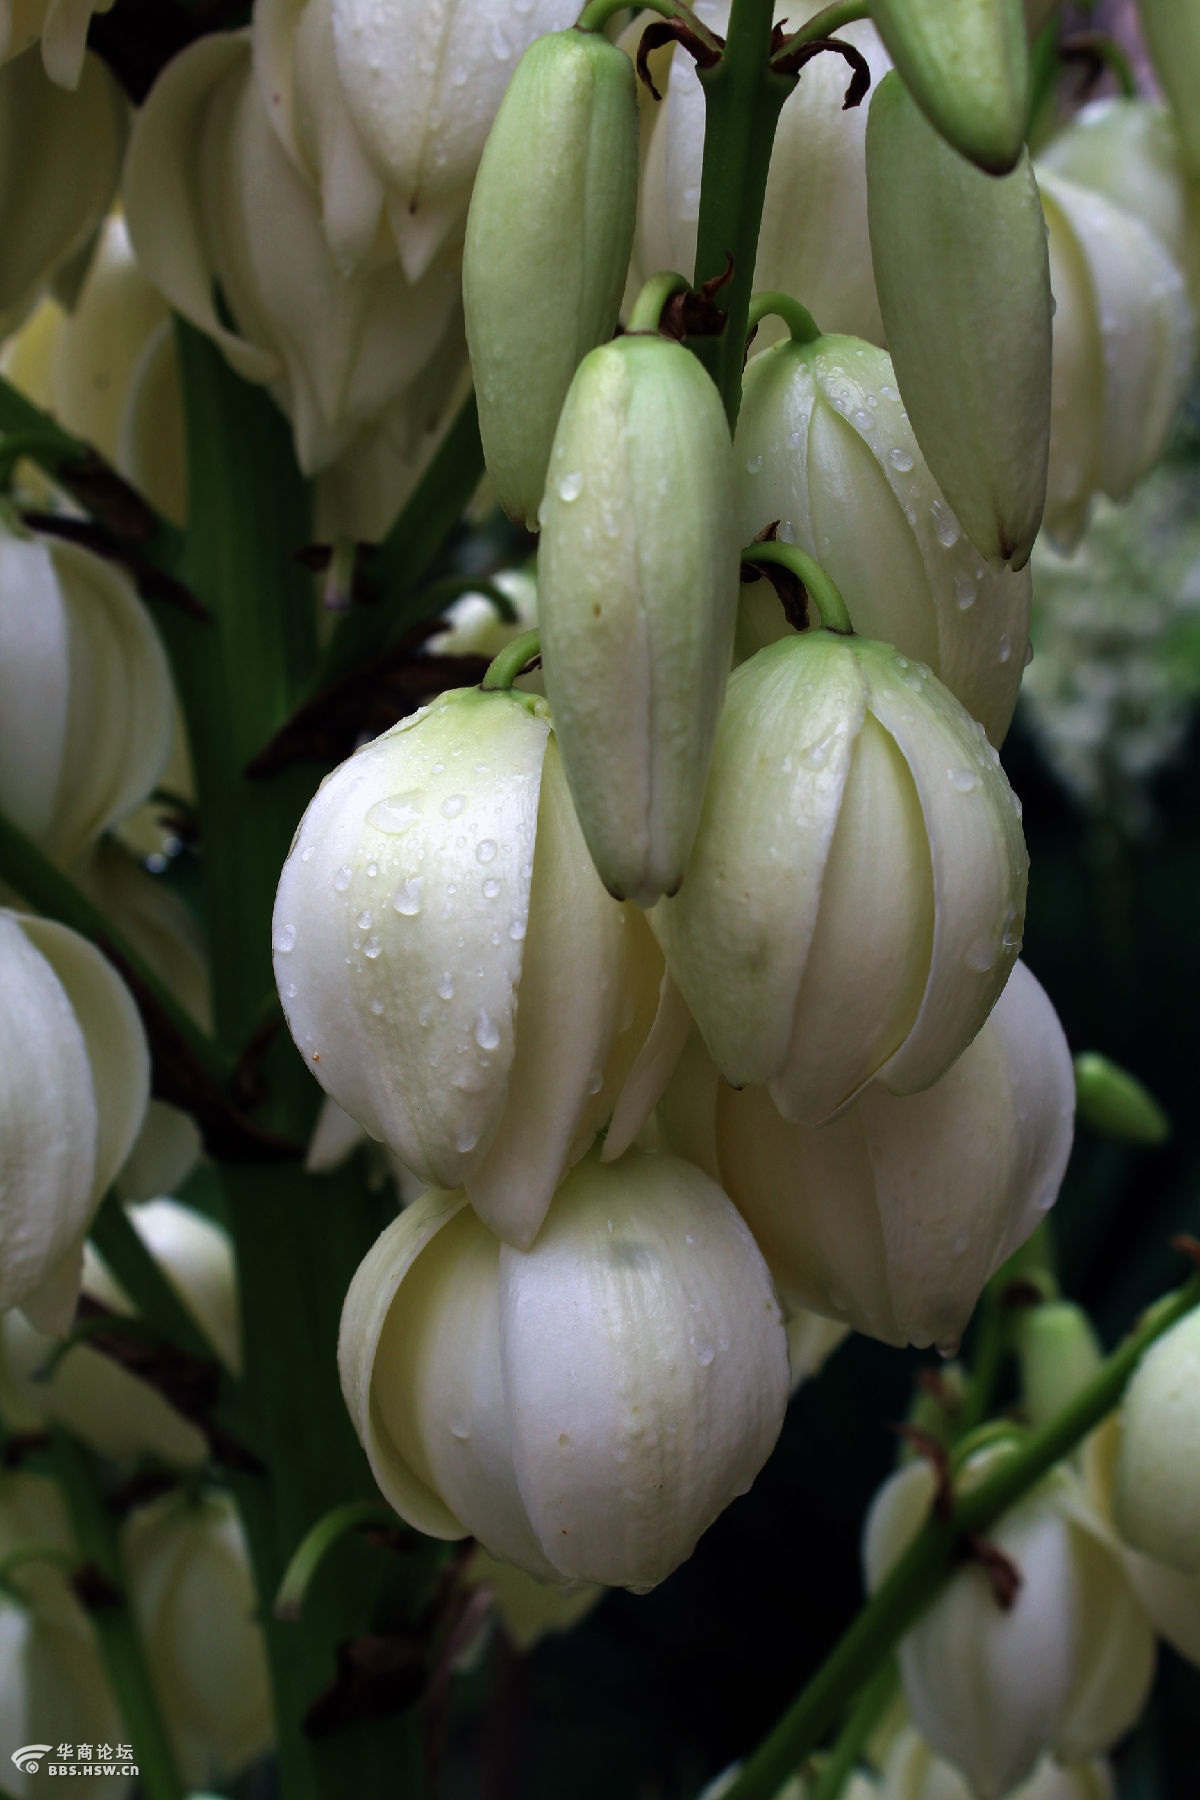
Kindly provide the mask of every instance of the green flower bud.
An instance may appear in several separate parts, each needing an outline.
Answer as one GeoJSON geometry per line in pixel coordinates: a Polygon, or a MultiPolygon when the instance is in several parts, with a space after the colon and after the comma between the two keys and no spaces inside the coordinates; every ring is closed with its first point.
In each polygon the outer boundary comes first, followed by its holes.
{"type": "Polygon", "coordinates": [[[1200,11],[1193,5],[1174,0],[1139,0],[1141,22],[1156,74],[1169,103],[1181,136],[1186,163],[1192,178],[1200,178],[1200,111],[1195,104],[1200,82],[1200,11]]]}
{"type": "MultiPolygon", "coordinates": [[[[908,656],[923,660],[999,745],[1015,708],[1028,640],[1031,580],[1028,572],[991,569],[968,539],[928,469],[896,388],[888,353],[847,337],[823,336],[811,342],[788,341],[752,361],[747,370],[736,439],[743,544],[776,519],[779,537],[815,556],[837,584],[857,633],[886,641],[908,656]]],[[[748,653],[789,629],[772,594],[751,646],[749,611],[764,588],[748,587],[743,594],[738,642],[748,653]]]]}
{"type": "Polygon", "coordinates": [[[555,428],[572,377],[584,354],[613,335],[631,251],[636,208],[638,131],[636,85],[631,60],[600,34],[571,30],[538,38],[521,58],[487,141],[468,215],[463,271],[464,306],[485,458],[506,510],[535,530],[555,428]]]}
{"type": "Polygon", "coordinates": [[[1161,1144],[1171,1135],[1170,1119],[1148,1090],[1133,1076],[1099,1053],[1087,1051],[1074,1058],[1079,1116],[1105,1135],[1151,1145],[1161,1144]]]}
{"type": "Polygon", "coordinates": [[[1200,1574],[1200,1312],[1194,1310],[1157,1340],[1146,1353],[1128,1387],[1121,1414],[1121,1434],[1115,1473],[1114,1511],[1119,1531],[1135,1548],[1194,1577],[1200,1574]]]}
{"type": "Polygon", "coordinates": [[[1003,988],[1020,947],[1027,863],[1015,799],[984,733],[928,670],[878,643],[819,632],[781,640],[734,671],[721,719],[700,826],[679,896],[657,908],[652,920],[671,970],[722,1074],[733,1086],[766,1085],[784,1117],[814,1126],[831,1116],[874,1077],[895,1093],[915,1093],[938,1079],[978,1032],[1003,988]]]}
{"type": "Polygon", "coordinates": [[[957,154],[927,123],[895,74],[886,77],[872,100],[867,139],[869,221],[876,282],[887,339],[902,394],[930,470],[964,529],[987,558],[1024,567],[1041,518],[1045,496],[1050,418],[1051,293],[1044,224],[1036,182],[1024,155],[1009,175],[989,177],[957,154]]]}
{"type": "Polygon", "coordinates": [[[870,0],[869,13],[908,90],[935,129],[963,156],[995,175],[1013,169],[1024,146],[1029,80],[1026,28],[1021,0],[870,0]]]}
{"type": "Polygon", "coordinates": [[[655,335],[631,334],[590,353],[572,381],[555,437],[542,516],[539,597],[544,675],[563,758],[586,841],[601,878],[613,894],[646,905],[678,888],[699,816],[715,729],[731,658],[738,592],[739,549],[733,453],[717,389],[696,359],[678,343],[655,335]]]}
{"type": "Polygon", "coordinates": [[[1015,1317],[1014,1342],[1020,1366],[1024,1410],[1032,1424],[1037,1428],[1060,1414],[1097,1372],[1102,1358],[1099,1342],[1088,1315],[1072,1302],[1054,1301],[1020,1309],[1015,1317]]]}

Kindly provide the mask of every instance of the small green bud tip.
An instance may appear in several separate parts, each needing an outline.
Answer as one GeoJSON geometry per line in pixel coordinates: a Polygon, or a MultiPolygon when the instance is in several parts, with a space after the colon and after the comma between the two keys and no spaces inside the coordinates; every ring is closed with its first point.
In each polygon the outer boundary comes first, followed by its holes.
{"type": "Polygon", "coordinates": [[[1159,1145],[1167,1141],[1172,1131],[1170,1119],[1144,1085],[1128,1072],[1097,1052],[1084,1052],[1074,1058],[1078,1114],[1092,1127],[1110,1137],[1147,1145],[1159,1145]]]}

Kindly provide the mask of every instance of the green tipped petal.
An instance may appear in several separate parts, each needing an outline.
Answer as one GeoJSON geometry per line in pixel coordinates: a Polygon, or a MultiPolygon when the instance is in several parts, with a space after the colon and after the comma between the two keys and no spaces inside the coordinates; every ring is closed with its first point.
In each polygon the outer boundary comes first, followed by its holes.
{"type": "Polygon", "coordinates": [[[1004,174],[1014,167],[1022,151],[1028,105],[1029,74],[1025,18],[1020,0],[870,0],[870,15],[907,88],[934,128],[960,153],[991,174],[1004,174]]]}

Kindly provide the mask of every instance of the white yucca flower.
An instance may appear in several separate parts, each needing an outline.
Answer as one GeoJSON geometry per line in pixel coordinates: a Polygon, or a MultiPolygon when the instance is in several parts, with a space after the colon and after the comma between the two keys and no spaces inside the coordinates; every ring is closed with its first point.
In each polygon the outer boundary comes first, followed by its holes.
{"type": "Polygon", "coordinates": [[[97,1206],[127,1156],[141,1125],[148,1099],[149,1055],[140,1020],[128,990],[105,958],[80,936],[57,923],[4,911],[0,913],[0,983],[7,1049],[0,1061],[0,1309],[20,1305],[39,1328],[62,1333],[69,1325],[80,1286],[83,1242],[97,1206]]]}
{"type": "Polygon", "coordinates": [[[0,62],[18,57],[40,41],[42,66],[50,80],[60,87],[74,89],[78,87],[84,66],[88,28],[93,13],[108,11],[114,0],[0,0],[0,62]]]}
{"type": "Polygon", "coordinates": [[[175,698],[165,655],[144,606],[123,572],[79,546],[0,528],[0,808],[60,866],[73,866],[112,824],[142,801],[154,786],[169,752],[175,698]]]}

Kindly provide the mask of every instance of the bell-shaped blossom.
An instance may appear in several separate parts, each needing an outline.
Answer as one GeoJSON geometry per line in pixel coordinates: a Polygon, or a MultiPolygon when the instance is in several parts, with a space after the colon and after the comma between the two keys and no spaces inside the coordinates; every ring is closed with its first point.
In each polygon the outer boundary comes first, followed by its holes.
{"type": "Polygon", "coordinates": [[[173,307],[214,340],[239,375],[267,385],[292,422],[298,460],[309,475],[335,461],[365,429],[387,419],[399,431],[413,386],[440,345],[456,303],[457,279],[450,263],[433,267],[414,285],[393,261],[342,272],[332,259],[322,228],[318,199],[273,132],[252,71],[250,42],[243,34],[217,34],[194,43],[168,65],[136,120],[125,170],[124,199],[131,238],[143,269],[173,307]],[[224,322],[215,297],[219,291],[232,324],[224,322]]]}
{"type": "MultiPolygon", "coordinates": [[[[1052,1006],[1033,976],[1019,963],[978,1036],[944,1075],[923,1093],[898,1098],[874,1083],[837,1119],[815,1130],[786,1122],[763,1087],[733,1090],[712,1072],[697,1106],[711,1116],[716,1175],[751,1227],[784,1299],[891,1344],[956,1346],[985,1282],[1038,1225],[1057,1195],[1071,1147],[1074,1092],[1070,1054],[1052,1006]]],[[[681,1063],[667,1101],[681,1083],[696,1071],[681,1063]]],[[[673,1145],[689,1154],[686,1136],[673,1145]]]]}
{"type": "Polygon", "coordinates": [[[0,529],[0,808],[61,866],[72,865],[115,822],[149,794],[168,756],[174,707],[172,683],[161,642],[127,576],[83,547],[0,529]]]}
{"type": "Polygon", "coordinates": [[[1152,230],[1185,275],[1194,311],[1200,296],[1200,192],[1187,176],[1178,129],[1168,109],[1156,101],[1111,95],[1082,107],[1039,153],[1037,168],[1098,193],[1152,230]]]}
{"type": "MultiPolygon", "coordinates": [[[[25,1558],[6,1576],[6,1591],[0,1593],[0,1725],[4,1747],[52,1744],[61,1739],[67,1720],[76,1720],[98,1739],[119,1741],[125,1731],[92,1622],[70,1584],[69,1569],[50,1559],[25,1558]]],[[[61,1492],[54,1481],[22,1471],[0,1476],[0,1558],[41,1547],[84,1561],[77,1551],[61,1492]]],[[[22,1763],[8,1753],[4,1788],[19,1800],[36,1800],[46,1780],[36,1757],[22,1763]]],[[[118,1771],[109,1777],[79,1776],[71,1785],[91,1800],[110,1800],[131,1785],[118,1771]]]]}
{"type": "Polygon", "coordinates": [[[1200,1576],[1200,1411],[1195,1402],[1197,1376],[1200,1371],[1200,1312],[1192,1311],[1162,1335],[1145,1353],[1125,1393],[1115,1472],[1114,1513],[1120,1533],[1135,1549],[1192,1577],[1200,1576]]]}
{"type": "Polygon", "coordinates": [[[868,209],[874,271],[886,336],[900,390],[929,468],[964,530],[988,559],[1021,568],[1028,560],[1044,507],[1050,418],[1051,293],[1043,220],[1037,185],[1026,153],[1008,175],[990,176],[959,155],[925,120],[897,74],[886,76],[872,98],[867,134],[868,209]]]}
{"type": "Polygon", "coordinates": [[[572,381],[555,434],[541,516],[538,591],[544,677],[571,789],[589,851],[609,892],[645,907],[678,888],[696,829],[732,649],[738,594],[739,555],[733,458],[726,418],[716,386],[691,352],[666,337],[634,332],[589,353],[572,381]]]}
{"type": "Polygon", "coordinates": [[[9,334],[26,315],[57,272],[83,251],[110,206],[119,176],[125,132],[126,106],[114,79],[96,57],[86,56],[77,92],[68,92],[48,79],[37,52],[28,52],[0,65],[0,229],[6,249],[0,267],[0,337],[9,334]]]}
{"type": "Polygon", "coordinates": [[[977,1033],[1001,992],[1021,945],[1027,863],[1017,803],[984,732],[927,669],[879,643],[820,631],[770,644],[733,672],[719,728],[700,826],[679,895],[657,907],[652,919],[673,976],[722,1075],[735,1086],[766,1086],[783,1117],[816,1126],[876,1078],[893,1094],[917,1093],[941,1076],[977,1033]]]}
{"type": "MultiPolygon", "coordinates": [[[[462,1184],[484,1219],[508,1241],[525,1247],[533,1240],[561,1175],[612,1114],[656,1015],[662,962],[640,916],[604,892],[579,831],[544,700],[524,693],[456,690],[364,747],[325,780],[303,819],[281,876],[273,923],[276,977],[288,1026],[312,1072],[340,1106],[423,1178],[447,1187],[462,1184]]],[[[659,1088],[651,1085],[639,1102],[630,1138],[653,1106],[659,1088]]]]}
{"type": "MultiPolygon", "coordinates": [[[[850,72],[842,57],[823,53],[808,63],[781,111],[773,147],[754,274],[755,290],[779,289],[800,299],[826,331],[855,334],[879,344],[884,341],[871,264],[864,148],[868,106],[842,110],[850,72]]],[[[637,256],[643,275],[665,268],[693,269],[695,259],[705,121],[704,95],[692,58],[677,48],[671,61],[669,85],[655,120],[646,155],[639,198],[637,256]]],[[[836,35],[857,47],[877,82],[891,65],[873,26],[864,20],[839,28],[836,35]]],[[[778,5],[777,16],[795,30],[820,8],[807,2],[798,6],[778,5]]],[[[707,22],[722,31],[728,8],[701,8],[707,22]]],[[[754,342],[762,348],[779,329],[768,319],[754,342]]]]}
{"type": "Polygon", "coordinates": [[[1054,312],[1050,467],[1046,506],[1046,529],[1058,542],[1070,547],[1081,534],[1096,492],[1123,501],[1162,453],[1190,374],[1195,346],[1195,318],[1180,268],[1150,225],[1092,189],[1039,169],[1039,182],[1048,230],[1054,312]]]}
{"type": "MultiPolygon", "coordinates": [[[[103,1456],[122,1462],[149,1455],[178,1468],[198,1467],[208,1455],[206,1439],[154,1387],[107,1356],[81,1342],[56,1358],[56,1340],[30,1327],[15,1311],[0,1318],[0,1408],[11,1426],[29,1430],[43,1428],[49,1420],[64,1427],[103,1456]]],[[[241,1357],[232,1246],[227,1233],[212,1221],[172,1200],[158,1199],[129,1208],[129,1219],[163,1274],[231,1374],[240,1373],[241,1357]]],[[[84,1253],[83,1293],[118,1315],[133,1316],[137,1309],[90,1245],[84,1253]]]]}
{"type": "Polygon", "coordinates": [[[458,1193],[430,1192],[406,1211],[380,1238],[353,1280],[343,1313],[339,1357],[344,1395],[377,1480],[390,1503],[416,1528],[440,1538],[474,1535],[491,1554],[551,1582],[592,1581],[647,1591],[689,1556],[699,1535],[757,1475],[780,1429],[788,1390],[786,1341],[770,1278],[748,1231],[723,1193],[699,1171],[676,1157],[631,1151],[609,1166],[590,1156],[564,1181],[532,1250],[519,1252],[493,1238],[458,1193]]]}
{"type": "MultiPolygon", "coordinates": [[[[855,1770],[848,1776],[840,1790],[841,1800],[880,1800],[877,1781],[860,1770],[855,1770]]],[[[741,1772],[741,1764],[733,1764],[703,1790],[698,1800],[724,1800],[741,1772]]],[[[789,1779],[776,1792],[772,1800],[808,1800],[815,1778],[798,1775],[789,1779]]]]}
{"type": "MultiPolygon", "coordinates": [[[[856,340],[825,335],[812,342],[786,341],[748,365],[735,443],[744,545],[775,520],[781,540],[797,544],[826,568],[846,602],[855,629],[927,664],[999,745],[1014,711],[1028,643],[1031,575],[989,566],[964,532],[929,470],[900,399],[887,352],[856,340]]],[[[744,591],[739,646],[745,654],[789,629],[775,597],[760,585],[744,591]]]]}
{"type": "Polygon", "coordinates": [[[935,129],[963,156],[993,174],[1004,174],[1014,168],[1024,144],[1029,106],[1029,74],[1026,21],[1020,0],[871,0],[870,14],[908,90],[935,129]]]}
{"type": "Polygon", "coordinates": [[[84,67],[88,28],[93,13],[108,11],[114,0],[0,0],[0,63],[18,57],[40,41],[42,66],[51,81],[62,88],[78,88],[84,67]]]}
{"type": "Polygon", "coordinates": [[[485,140],[517,62],[536,37],[569,27],[579,10],[573,0],[530,0],[501,18],[484,0],[438,0],[422,7],[403,0],[267,0],[255,10],[255,55],[264,102],[286,151],[319,191],[325,231],[336,259],[344,266],[371,256],[383,228],[391,235],[410,281],[418,281],[444,246],[460,234],[485,140]]]}
{"type": "MultiPolygon", "coordinates": [[[[975,1793],[955,1767],[930,1748],[910,1726],[897,1735],[884,1758],[876,1800],[975,1800],[975,1793]]],[[[1115,1800],[1116,1790],[1112,1770],[1106,1759],[1097,1756],[1065,1766],[1049,1756],[1041,1759],[1031,1776],[1011,1790],[1005,1800],[1115,1800]]]]}
{"type": "Polygon", "coordinates": [[[631,59],[599,33],[572,30],[538,38],[522,57],[491,131],[473,191],[464,248],[463,287],[466,322],[485,459],[506,511],[535,530],[555,429],[571,380],[584,355],[610,338],[616,326],[630,258],[636,212],[638,128],[636,80],[631,59]]]}
{"type": "Polygon", "coordinates": [[[121,1558],[130,1600],[146,1650],[151,1679],[182,1777],[195,1787],[237,1773],[269,1749],[273,1739],[273,1714],[265,1646],[244,1536],[232,1499],[223,1493],[201,1497],[171,1494],[130,1515],[122,1533],[121,1558]]]}
{"type": "MultiPolygon", "coordinates": [[[[927,1743],[961,1772],[977,1800],[998,1800],[1031,1775],[1047,1752],[1069,1765],[1106,1749],[1135,1721],[1154,1677],[1154,1640],[1126,1574],[1119,1548],[1088,1500],[1080,1479],[1065,1464],[992,1526],[988,1539],[1014,1565],[1020,1583],[1007,1611],[999,1605],[984,1567],[974,1564],[957,1571],[901,1642],[898,1661],[912,1719],[927,1743]]],[[[881,1488],[867,1518],[864,1552],[868,1586],[876,1589],[923,1521],[932,1502],[936,1480],[927,1463],[913,1463],[881,1488]]],[[[1008,1451],[997,1448],[969,1461],[967,1481],[1008,1451]]]]}
{"type": "Polygon", "coordinates": [[[6,1051],[0,1064],[0,1309],[20,1304],[38,1327],[62,1333],[70,1322],[79,1288],[83,1240],[101,1198],[125,1160],[141,1125],[148,1099],[150,1055],[132,997],[108,961],[79,935],[57,923],[4,911],[0,913],[0,991],[3,995],[6,1051]]]}

